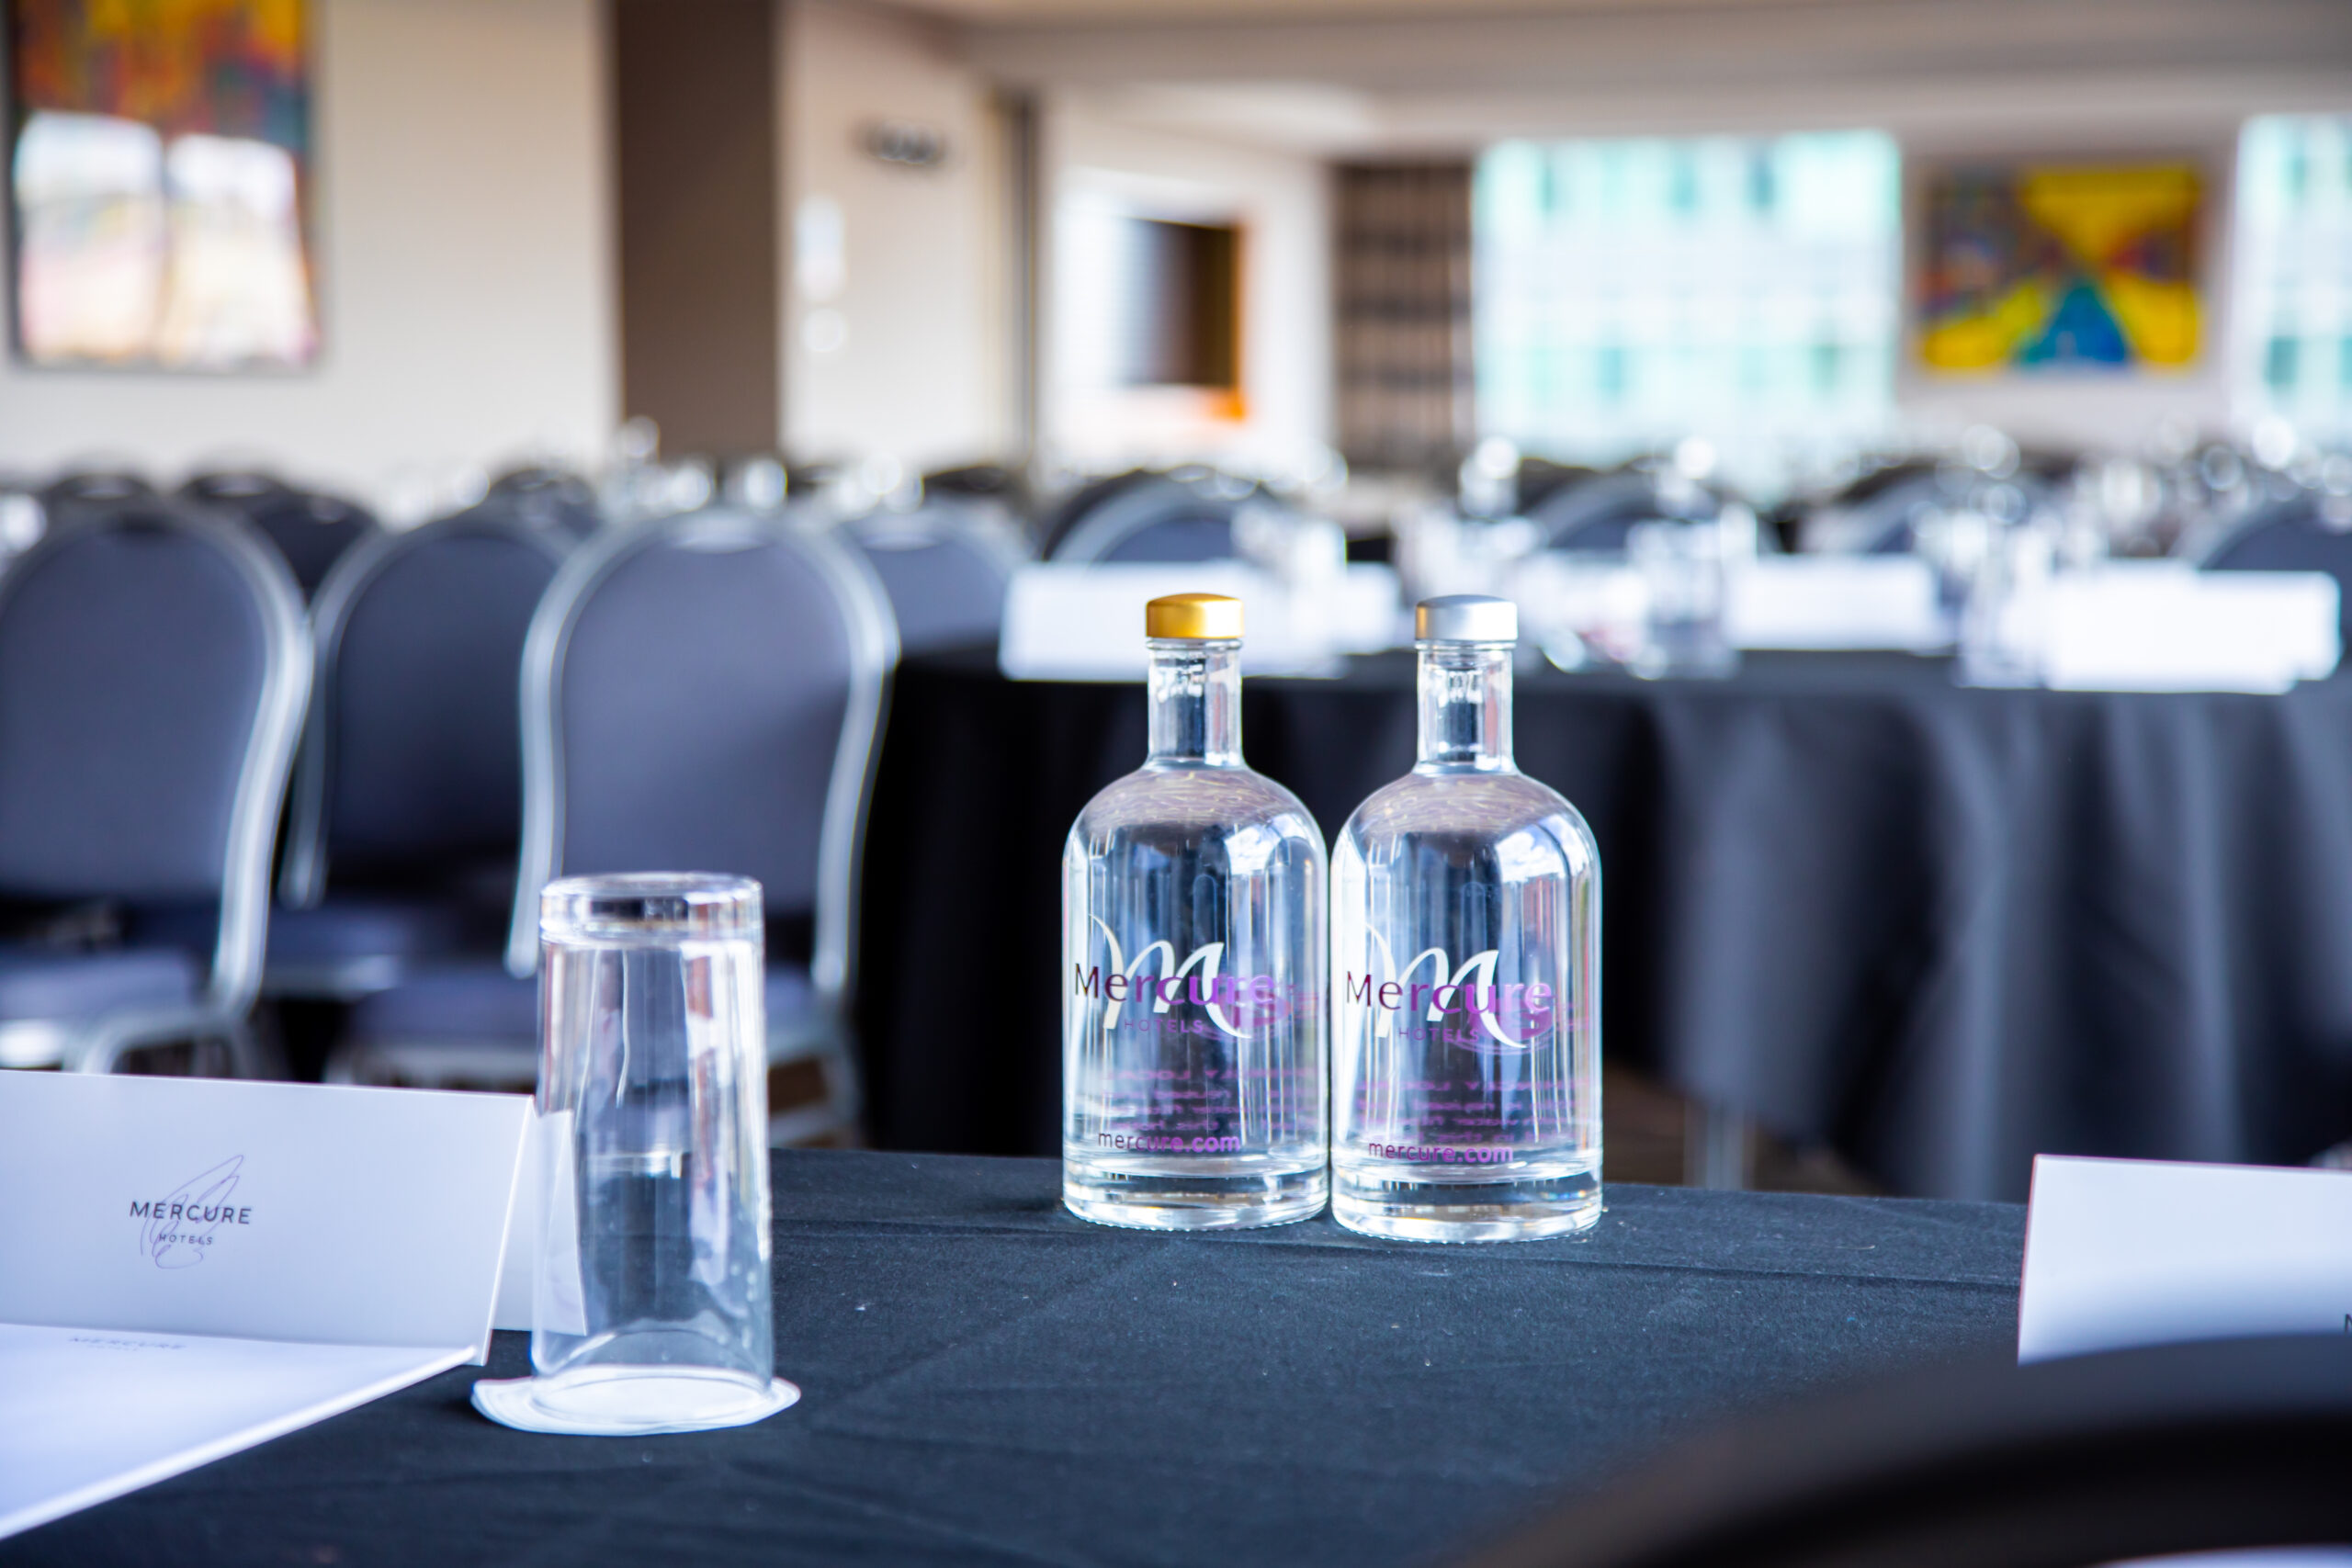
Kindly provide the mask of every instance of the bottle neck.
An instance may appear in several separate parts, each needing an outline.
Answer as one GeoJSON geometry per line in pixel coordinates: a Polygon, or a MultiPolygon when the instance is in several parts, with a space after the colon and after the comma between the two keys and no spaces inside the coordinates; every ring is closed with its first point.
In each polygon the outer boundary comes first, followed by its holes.
{"type": "Polygon", "coordinates": [[[1504,643],[1422,643],[1419,650],[1419,771],[1508,772],[1512,770],[1512,645],[1504,643]]]}
{"type": "Polygon", "coordinates": [[[1148,749],[1151,764],[1241,766],[1239,644],[1238,640],[1151,639],[1147,644],[1150,655],[1148,749]]]}

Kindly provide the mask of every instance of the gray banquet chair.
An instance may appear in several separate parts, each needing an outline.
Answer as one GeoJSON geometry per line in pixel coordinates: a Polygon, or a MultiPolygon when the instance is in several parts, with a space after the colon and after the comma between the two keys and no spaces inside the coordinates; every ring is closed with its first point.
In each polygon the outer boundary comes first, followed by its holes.
{"type": "Polygon", "coordinates": [[[227,468],[197,475],[181,487],[180,496],[193,502],[231,511],[247,522],[282,553],[304,595],[314,595],[337,560],[379,531],[375,518],[364,509],[341,498],[296,489],[262,471],[227,468]]]}
{"type": "Polygon", "coordinates": [[[884,586],[896,620],[902,655],[997,640],[1012,576],[1026,557],[1012,530],[972,508],[933,502],[910,513],[876,512],[848,524],[846,531],[884,586]]]}
{"type": "Polygon", "coordinates": [[[313,605],[317,671],[292,793],[277,914],[271,930],[264,987],[273,995],[353,998],[392,984],[418,963],[471,950],[489,956],[503,948],[522,821],[521,741],[516,691],[530,619],[572,542],[569,533],[492,502],[405,532],[376,535],[337,563],[313,605]]]}
{"type": "Polygon", "coordinates": [[[594,488],[577,475],[544,466],[529,465],[507,470],[491,485],[487,500],[504,504],[526,522],[557,530],[575,541],[587,537],[603,526],[603,517],[594,488]]]}
{"type": "Polygon", "coordinates": [[[547,880],[567,874],[665,870],[747,874],[763,883],[769,922],[767,1005],[773,1140],[786,1143],[850,1129],[859,1110],[847,1010],[854,962],[855,895],[865,810],[896,633],[883,591],[856,552],[782,517],[714,509],[606,532],[571,555],[532,622],[523,676],[526,829],[504,964],[452,964],[426,970],[357,1004],[332,1075],[356,1081],[528,1087],[536,1074],[537,897],[547,880]],[[820,1102],[777,1111],[802,1072],[822,1083],[820,1102]]]}
{"type": "Polygon", "coordinates": [[[1234,526],[1240,511],[1261,493],[1253,484],[1222,476],[1151,474],[1127,477],[1072,517],[1047,547],[1048,558],[1057,563],[1186,563],[1234,558],[1240,553],[1234,526]]]}
{"type": "Polygon", "coordinates": [[[2340,637],[2346,654],[2352,654],[2352,531],[2329,525],[2315,496],[2302,494],[2262,506],[2213,547],[2199,564],[2208,570],[2318,571],[2335,577],[2339,586],[2340,637]]]}
{"type": "Polygon", "coordinates": [[[311,669],[299,598],[283,561],[241,526],[138,496],[43,537],[0,576],[0,894],[19,914],[0,950],[0,1066],[106,1071],[131,1047],[183,1041],[224,1044],[238,1071],[259,1069],[247,1021],[266,942],[269,860],[311,669]],[[150,913],[201,910],[187,944],[155,935],[150,913]]]}

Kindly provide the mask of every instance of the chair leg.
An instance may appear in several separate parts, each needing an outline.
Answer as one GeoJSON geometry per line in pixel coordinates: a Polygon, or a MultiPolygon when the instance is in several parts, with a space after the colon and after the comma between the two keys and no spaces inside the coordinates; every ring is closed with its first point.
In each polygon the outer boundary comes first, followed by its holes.
{"type": "Polygon", "coordinates": [[[855,1127],[862,1111],[862,1085],[846,1035],[838,1027],[829,1027],[820,1033],[801,1038],[772,1051],[768,1065],[771,1069],[803,1060],[815,1062],[825,1087],[823,1100],[780,1113],[771,1109],[768,1143],[774,1148],[838,1134],[855,1127]]]}
{"type": "Polygon", "coordinates": [[[207,1015],[150,1015],[102,1018],[85,1028],[66,1050],[62,1065],[69,1071],[108,1074],[119,1069],[122,1057],[133,1049],[184,1041],[194,1046],[218,1042],[227,1052],[232,1076],[249,1077],[266,1077],[267,1059],[247,1020],[207,1015]]]}
{"type": "Polygon", "coordinates": [[[1723,1106],[1694,1100],[1689,1102],[1686,1113],[1685,1180],[1688,1186],[1722,1190],[1745,1190],[1751,1184],[1754,1157],[1753,1124],[1737,1111],[1723,1106]]]}

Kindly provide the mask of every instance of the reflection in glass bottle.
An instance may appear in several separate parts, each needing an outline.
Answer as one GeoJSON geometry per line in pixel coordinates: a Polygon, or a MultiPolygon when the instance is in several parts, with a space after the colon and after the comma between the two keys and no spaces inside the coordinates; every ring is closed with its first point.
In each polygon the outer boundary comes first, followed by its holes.
{"type": "Polygon", "coordinates": [[[1324,959],[1325,854],[1321,834],[1295,796],[1242,765],[1239,742],[1239,603],[1213,595],[1155,600],[1148,611],[1150,731],[1146,766],[1102,791],[1073,825],[1064,854],[1065,1202],[1082,1218],[1160,1230],[1253,1226],[1303,1219],[1321,1209],[1327,1194],[1324,959]]]}
{"type": "Polygon", "coordinates": [[[1519,773],[1511,760],[1510,704],[1516,609],[1507,601],[1468,595],[1426,601],[1419,609],[1420,737],[1418,766],[1363,802],[1342,832],[1333,869],[1334,1217],[1351,1229],[1409,1240],[1512,1240],[1586,1228],[1600,1208],[1599,863],[1593,839],[1577,811],[1555,792],[1519,773]]]}

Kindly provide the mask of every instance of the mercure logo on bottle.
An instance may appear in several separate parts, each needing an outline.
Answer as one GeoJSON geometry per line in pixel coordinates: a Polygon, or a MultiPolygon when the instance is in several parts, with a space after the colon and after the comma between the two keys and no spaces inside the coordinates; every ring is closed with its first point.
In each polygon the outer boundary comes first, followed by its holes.
{"type": "Polygon", "coordinates": [[[1525,1050],[1531,1047],[1513,1032],[1540,1034],[1551,1030],[1558,1016],[1554,987],[1542,982],[1496,984],[1495,976],[1500,951],[1491,948],[1467,958],[1460,966],[1450,970],[1447,952],[1434,945],[1420,952],[1399,973],[1386,942],[1377,931],[1368,931],[1376,967],[1372,972],[1345,971],[1342,993],[1346,1004],[1372,1011],[1374,1040],[1385,1040],[1394,1035],[1399,1017],[1417,1014],[1429,1024],[1442,1023],[1448,1014],[1465,1010],[1475,1022],[1458,1043],[1476,1048],[1480,1032],[1506,1050],[1525,1050]],[[1416,980],[1426,964],[1428,979],[1416,980]]]}
{"type": "Polygon", "coordinates": [[[1237,1039],[1244,1038],[1230,1014],[1241,1005],[1271,1006],[1278,998],[1272,976],[1244,977],[1219,974],[1226,944],[1214,942],[1195,949],[1179,965],[1171,943],[1164,939],[1149,942],[1129,962],[1117,938],[1099,917],[1091,917],[1109,947],[1108,974],[1102,968],[1073,964],[1074,994],[1106,998],[1102,1027],[1114,1028],[1126,1004],[1148,999],[1153,1014],[1164,1014],[1182,1002],[1202,1006],[1217,1030],[1237,1039]],[[1156,957],[1159,963],[1157,976],[1144,974],[1156,957]]]}

